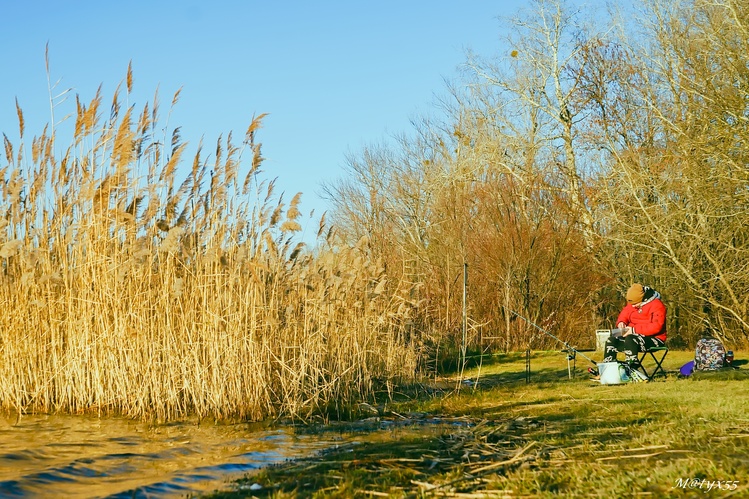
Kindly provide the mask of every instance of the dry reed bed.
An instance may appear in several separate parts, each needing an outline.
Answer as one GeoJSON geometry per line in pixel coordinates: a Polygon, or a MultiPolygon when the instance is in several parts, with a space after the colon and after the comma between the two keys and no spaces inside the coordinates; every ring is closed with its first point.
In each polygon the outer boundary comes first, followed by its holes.
{"type": "MultiPolygon", "coordinates": [[[[402,336],[411,304],[398,296],[408,296],[408,283],[388,283],[383,266],[369,259],[365,240],[355,247],[333,247],[330,227],[321,222],[318,237],[325,243],[314,255],[297,242],[300,194],[286,205],[282,197],[274,200],[273,183],[260,181],[261,149],[255,137],[263,116],[254,117],[240,146],[220,138],[212,156],[204,157],[200,146],[187,173],[180,168],[186,147],[175,127],[170,136],[158,122],[158,93],[136,118],[134,107],[123,108],[119,88],[114,93],[108,118],[103,120],[101,90],[87,106],[78,101],[71,144],[59,153],[56,125],[49,125],[32,142],[30,163],[25,144],[24,116],[18,105],[20,143],[16,148],[4,134],[6,164],[1,169],[0,272],[0,408],[7,411],[117,413],[139,418],[173,419],[193,415],[201,417],[259,419],[276,416],[307,417],[371,395],[377,381],[413,376],[417,356],[402,336]]],[[[132,72],[129,67],[124,89],[128,98],[132,91],[132,72]]]]}

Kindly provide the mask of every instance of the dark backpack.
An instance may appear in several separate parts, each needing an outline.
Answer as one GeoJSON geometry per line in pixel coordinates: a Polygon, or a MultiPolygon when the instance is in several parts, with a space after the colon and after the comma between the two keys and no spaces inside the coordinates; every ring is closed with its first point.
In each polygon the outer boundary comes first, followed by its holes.
{"type": "Polygon", "coordinates": [[[721,369],[724,365],[726,351],[721,341],[714,338],[703,338],[697,341],[695,352],[695,360],[694,367],[695,371],[711,371],[721,369]]]}

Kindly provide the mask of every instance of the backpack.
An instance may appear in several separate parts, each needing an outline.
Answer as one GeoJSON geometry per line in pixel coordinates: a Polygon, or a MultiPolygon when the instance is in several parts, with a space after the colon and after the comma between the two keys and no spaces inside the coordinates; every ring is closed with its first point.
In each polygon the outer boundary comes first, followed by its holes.
{"type": "Polygon", "coordinates": [[[721,369],[724,365],[725,356],[726,350],[720,340],[713,338],[701,338],[697,343],[695,353],[694,371],[711,371],[721,369]]]}

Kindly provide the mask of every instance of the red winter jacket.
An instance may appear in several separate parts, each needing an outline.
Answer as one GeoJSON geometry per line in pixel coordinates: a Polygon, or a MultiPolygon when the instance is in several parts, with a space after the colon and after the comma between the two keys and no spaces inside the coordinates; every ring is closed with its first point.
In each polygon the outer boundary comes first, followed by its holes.
{"type": "Polygon", "coordinates": [[[666,307],[660,299],[656,298],[639,307],[637,307],[631,304],[627,304],[620,313],[616,322],[618,324],[623,322],[627,326],[632,326],[636,334],[647,336],[653,336],[665,342],[666,340],[666,307]]]}

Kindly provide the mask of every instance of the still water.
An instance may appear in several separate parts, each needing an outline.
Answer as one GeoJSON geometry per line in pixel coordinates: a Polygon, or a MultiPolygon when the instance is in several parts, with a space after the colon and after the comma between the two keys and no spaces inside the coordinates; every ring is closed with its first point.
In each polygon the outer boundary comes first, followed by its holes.
{"type": "Polygon", "coordinates": [[[301,457],[346,441],[347,437],[337,434],[304,435],[295,433],[291,428],[274,428],[245,424],[224,425],[184,423],[163,425],[155,425],[114,418],[94,418],[74,416],[25,416],[19,419],[0,416],[0,497],[47,498],[92,498],[103,497],[124,498],[183,497],[231,487],[228,482],[255,469],[288,459],[301,457]]]}

